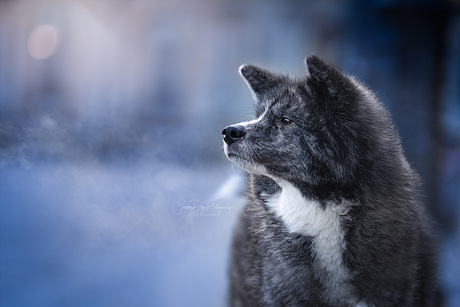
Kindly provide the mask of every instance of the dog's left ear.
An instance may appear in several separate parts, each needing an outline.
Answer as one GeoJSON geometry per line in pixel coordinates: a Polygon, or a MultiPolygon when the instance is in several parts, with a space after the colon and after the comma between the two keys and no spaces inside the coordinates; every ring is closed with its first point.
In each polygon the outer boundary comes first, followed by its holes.
{"type": "Polygon", "coordinates": [[[239,70],[241,75],[245,80],[259,102],[263,101],[265,96],[268,96],[273,91],[284,81],[284,77],[270,72],[253,65],[242,65],[239,70]]]}

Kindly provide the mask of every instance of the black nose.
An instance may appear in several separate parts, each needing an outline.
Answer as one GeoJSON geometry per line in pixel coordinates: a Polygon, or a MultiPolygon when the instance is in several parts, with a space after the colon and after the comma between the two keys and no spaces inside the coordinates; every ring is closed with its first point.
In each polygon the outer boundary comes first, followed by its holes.
{"type": "Polygon", "coordinates": [[[223,137],[224,135],[224,141],[229,145],[238,140],[242,138],[246,133],[243,127],[239,126],[227,126],[222,132],[223,137]]]}

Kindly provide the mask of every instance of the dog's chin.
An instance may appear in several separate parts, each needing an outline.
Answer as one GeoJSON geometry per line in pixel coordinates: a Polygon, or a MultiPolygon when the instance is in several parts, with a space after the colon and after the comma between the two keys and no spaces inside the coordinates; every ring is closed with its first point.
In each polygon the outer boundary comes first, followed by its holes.
{"type": "Polygon", "coordinates": [[[247,172],[257,175],[268,175],[267,169],[262,165],[253,162],[247,159],[236,153],[226,150],[225,154],[226,154],[227,158],[236,166],[247,172]]]}

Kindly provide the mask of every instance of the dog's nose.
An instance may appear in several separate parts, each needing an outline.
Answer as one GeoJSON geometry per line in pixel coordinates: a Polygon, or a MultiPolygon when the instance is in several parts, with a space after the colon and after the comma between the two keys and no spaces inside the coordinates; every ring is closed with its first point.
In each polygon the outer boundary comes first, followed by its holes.
{"type": "Polygon", "coordinates": [[[224,137],[224,141],[229,145],[238,140],[242,138],[246,133],[243,127],[239,126],[228,126],[223,129],[222,134],[224,137]]]}

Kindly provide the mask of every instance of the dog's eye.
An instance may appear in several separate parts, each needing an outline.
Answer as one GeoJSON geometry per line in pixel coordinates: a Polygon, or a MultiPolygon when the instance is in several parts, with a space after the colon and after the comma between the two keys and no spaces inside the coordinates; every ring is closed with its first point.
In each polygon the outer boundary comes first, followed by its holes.
{"type": "Polygon", "coordinates": [[[292,122],[292,120],[286,117],[282,117],[281,119],[281,123],[285,125],[291,124],[292,122]]]}

